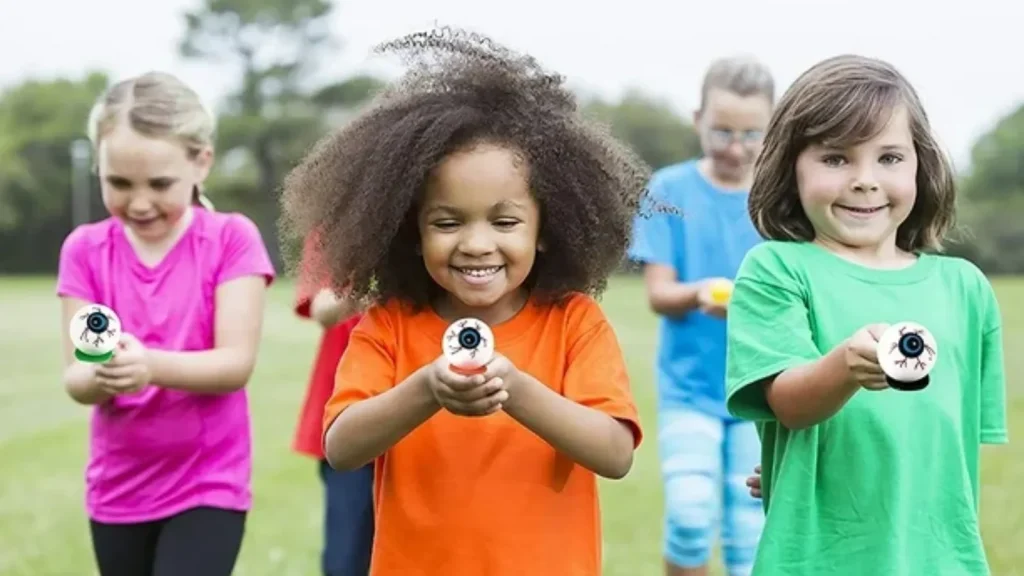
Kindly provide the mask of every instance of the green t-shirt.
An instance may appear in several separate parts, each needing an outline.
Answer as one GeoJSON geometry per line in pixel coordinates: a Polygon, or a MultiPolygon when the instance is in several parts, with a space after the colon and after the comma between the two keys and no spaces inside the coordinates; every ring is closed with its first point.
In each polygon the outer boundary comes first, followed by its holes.
{"type": "Polygon", "coordinates": [[[762,441],[762,478],[766,523],[755,562],[754,576],[987,576],[989,572],[978,521],[980,443],[1007,443],[1001,321],[997,300],[986,277],[967,260],[924,254],[911,266],[897,270],[876,270],[857,265],[811,243],[765,242],[749,252],[738,273],[728,313],[727,407],[734,416],[756,421],[762,441]],[[836,415],[814,426],[794,432],[775,421],[760,380],[820,358],[867,324],[914,321],[926,327],[936,339],[937,355],[929,387],[917,392],[859,390],[836,415]]]}

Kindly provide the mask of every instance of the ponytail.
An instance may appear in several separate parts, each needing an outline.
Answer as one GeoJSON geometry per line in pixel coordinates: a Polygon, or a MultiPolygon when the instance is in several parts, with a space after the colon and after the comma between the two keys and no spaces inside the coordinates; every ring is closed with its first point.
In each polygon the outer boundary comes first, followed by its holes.
{"type": "Polygon", "coordinates": [[[192,205],[199,206],[211,212],[215,211],[214,205],[200,189],[199,186],[194,186],[192,196],[192,205]]]}

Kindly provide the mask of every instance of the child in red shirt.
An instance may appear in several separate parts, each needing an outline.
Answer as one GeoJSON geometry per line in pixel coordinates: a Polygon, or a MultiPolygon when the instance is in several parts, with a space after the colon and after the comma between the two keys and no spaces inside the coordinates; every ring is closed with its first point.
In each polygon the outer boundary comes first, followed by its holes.
{"type": "Polygon", "coordinates": [[[315,320],[324,328],[317,356],[315,360],[292,448],[297,452],[317,459],[325,493],[324,543],[321,562],[323,576],[364,576],[368,573],[374,528],[372,497],[373,477],[373,465],[369,464],[355,471],[336,471],[327,464],[322,449],[322,427],[324,408],[333,391],[336,368],[349,341],[349,335],[361,318],[349,300],[337,297],[328,289],[317,289],[319,284],[308,278],[300,278],[295,310],[298,316],[315,320]]]}

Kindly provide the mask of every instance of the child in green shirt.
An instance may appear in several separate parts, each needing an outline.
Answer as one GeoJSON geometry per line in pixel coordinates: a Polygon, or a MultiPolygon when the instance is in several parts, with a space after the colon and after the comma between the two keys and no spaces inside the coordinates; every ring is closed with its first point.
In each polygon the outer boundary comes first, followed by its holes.
{"type": "Polygon", "coordinates": [[[939,148],[914,89],[891,65],[873,59],[845,55],[821,62],[803,74],[784,95],[769,126],[748,202],[755,226],[768,241],[749,252],[738,273],[728,312],[727,400],[729,412],[757,423],[762,443],[762,489],[767,518],[753,572],[754,576],[989,576],[978,520],[980,444],[1007,442],[1001,320],[998,304],[986,276],[968,261],[934,254],[954,220],[955,189],[952,169],[939,148]],[[876,353],[877,341],[888,325],[906,321],[922,324],[935,336],[938,352],[928,387],[914,393],[888,387],[876,353]]]}

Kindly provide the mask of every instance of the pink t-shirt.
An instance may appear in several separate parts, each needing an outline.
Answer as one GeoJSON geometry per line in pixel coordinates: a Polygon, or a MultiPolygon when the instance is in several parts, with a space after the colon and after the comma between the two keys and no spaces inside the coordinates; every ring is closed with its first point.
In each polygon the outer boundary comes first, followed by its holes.
{"type": "MultiPolygon", "coordinates": [[[[89,459],[86,472],[86,509],[91,518],[101,522],[130,523],[161,519],[200,505],[247,511],[251,504],[251,441],[248,401],[245,389],[222,395],[193,394],[152,385],[135,394],[118,396],[93,408],[89,459]]],[[[60,254],[57,294],[108,306],[119,316],[124,330],[136,336],[149,348],[174,351],[208,350],[214,346],[215,290],[219,284],[245,276],[260,275],[273,282],[274,270],[257,227],[245,215],[210,212],[196,206],[194,219],[181,239],[155,268],[144,265],[137,257],[119,220],[113,218],[77,227],[65,240],[60,254]]]]}

